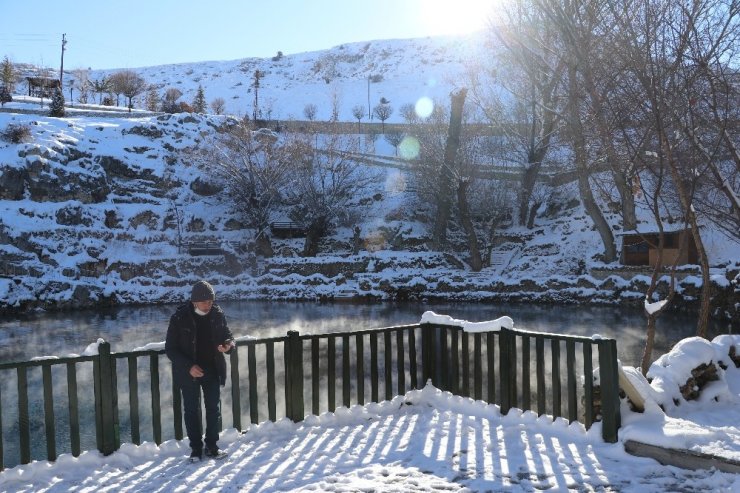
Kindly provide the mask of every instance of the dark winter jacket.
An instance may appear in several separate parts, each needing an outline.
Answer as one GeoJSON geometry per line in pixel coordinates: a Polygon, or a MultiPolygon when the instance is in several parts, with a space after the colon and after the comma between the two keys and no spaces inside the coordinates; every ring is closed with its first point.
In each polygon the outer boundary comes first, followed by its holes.
{"type": "MultiPolygon", "coordinates": [[[[196,344],[210,344],[216,346],[233,340],[232,334],[227,325],[223,310],[215,303],[206,316],[211,328],[211,341],[198,341],[196,328],[194,308],[191,302],[180,306],[170,319],[165,344],[165,351],[168,357],[172,362],[174,379],[177,384],[185,379],[192,379],[189,373],[192,366],[196,363],[196,344]]],[[[218,351],[215,362],[217,371],[221,385],[225,385],[226,379],[226,364],[224,354],[218,351]]]]}

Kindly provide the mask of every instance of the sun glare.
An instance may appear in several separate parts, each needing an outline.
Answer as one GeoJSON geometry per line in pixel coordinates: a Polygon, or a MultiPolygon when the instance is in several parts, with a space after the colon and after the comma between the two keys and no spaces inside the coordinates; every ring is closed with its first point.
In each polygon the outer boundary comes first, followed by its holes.
{"type": "Polygon", "coordinates": [[[495,7],[499,0],[430,0],[424,2],[420,16],[420,20],[435,34],[463,34],[483,29],[493,13],[495,7]]]}

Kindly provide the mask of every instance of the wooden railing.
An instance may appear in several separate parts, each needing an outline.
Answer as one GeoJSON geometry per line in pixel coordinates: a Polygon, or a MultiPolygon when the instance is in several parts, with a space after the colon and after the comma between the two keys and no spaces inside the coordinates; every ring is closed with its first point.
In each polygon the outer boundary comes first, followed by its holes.
{"type": "MultiPolygon", "coordinates": [[[[428,381],[443,390],[500,405],[502,415],[514,407],[536,410],[538,415],[566,416],[569,421],[581,420],[589,428],[600,416],[604,441],[615,442],[620,424],[616,345],[614,340],[508,330],[480,333],[465,333],[460,327],[422,324],[318,335],[303,335],[291,330],[286,336],[240,341],[229,357],[230,390],[222,393],[222,419],[241,432],[246,418],[253,423],[285,417],[300,422],[308,412],[315,415],[344,406],[387,400],[422,386],[428,381]],[[594,357],[600,368],[600,404],[594,398],[594,357]],[[576,378],[586,375],[582,387],[576,378]],[[563,345],[565,352],[565,365],[561,357],[563,345]]],[[[171,366],[162,349],[111,353],[109,343],[100,343],[97,355],[46,359],[0,365],[0,467],[45,458],[53,462],[61,451],[78,456],[83,449],[96,448],[106,455],[118,449],[122,440],[138,444],[149,439],[158,445],[168,438],[183,439],[182,401],[179,392],[173,392],[171,366]],[[17,445],[16,460],[4,461],[9,444],[17,445]],[[95,442],[92,446],[92,430],[84,425],[95,421],[95,442]],[[54,382],[66,381],[66,385],[54,386],[54,382]]]]}

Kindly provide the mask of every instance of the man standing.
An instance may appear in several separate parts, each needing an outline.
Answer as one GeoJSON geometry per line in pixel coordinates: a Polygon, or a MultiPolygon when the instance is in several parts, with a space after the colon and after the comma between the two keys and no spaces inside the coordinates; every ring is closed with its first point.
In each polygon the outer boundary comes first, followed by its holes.
{"type": "Polygon", "coordinates": [[[226,454],[218,448],[217,441],[219,436],[221,415],[220,402],[220,387],[225,385],[226,377],[226,363],[223,353],[229,354],[235,346],[233,336],[227,325],[223,310],[215,303],[215,293],[213,288],[207,281],[199,281],[192,286],[190,302],[180,306],[170,319],[165,346],[166,353],[172,363],[175,387],[181,389],[183,401],[185,424],[192,451],[190,460],[194,462],[202,459],[203,455],[218,459],[225,458],[226,454]],[[206,421],[205,441],[202,435],[202,423],[200,414],[200,392],[202,388],[205,407],[206,421]]]}

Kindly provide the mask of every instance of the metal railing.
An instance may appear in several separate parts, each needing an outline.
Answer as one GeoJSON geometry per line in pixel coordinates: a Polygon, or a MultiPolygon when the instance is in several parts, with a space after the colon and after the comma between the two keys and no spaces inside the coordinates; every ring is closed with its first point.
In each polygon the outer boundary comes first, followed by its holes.
{"type": "MultiPolygon", "coordinates": [[[[603,440],[615,443],[620,422],[616,340],[505,330],[471,334],[458,327],[426,323],[369,330],[312,335],[290,331],[286,336],[240,341],[229,357],[230,392],[222,392],[222,419],[242,432],[244,418],[253,423],[285,417],[297,422],[305,418],[307,405],[314,416],[343,406],[388,400],[424,385],[428,380],[439,389],[500,405],[502,415],[516,407],[544,414],[582,421],[586,427],[601,419],[603,440]],[[594,358],[599,367],[600,402],[595,397],[594,358]]],[[[182,403],[180,393],[173,390],[171,366],[162,349],[111,353],[109,343],[100,343],[97,355],[53,358],[0,365],[0,469],[5,467],[8,444],[17,444],[17,465],[44,458],[54,462],[60,449],[77,457],[87,446],[108,455],[118,449],[122,440],[138,444],[147,439],[160,444],[167,438],[183,439],[182,403]],[[171,431],[164,433],[163,422],[173,423],[171,431]],[[66,385],[53,385],[66,377],[66,385]],[[92,446],[92,424],[93,419],[95,442],[92,446]],[[84,391],[92,386],[93,396],[84,391]]]]}

